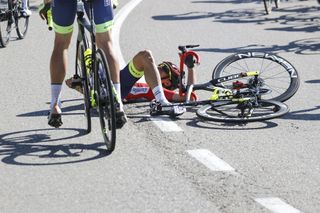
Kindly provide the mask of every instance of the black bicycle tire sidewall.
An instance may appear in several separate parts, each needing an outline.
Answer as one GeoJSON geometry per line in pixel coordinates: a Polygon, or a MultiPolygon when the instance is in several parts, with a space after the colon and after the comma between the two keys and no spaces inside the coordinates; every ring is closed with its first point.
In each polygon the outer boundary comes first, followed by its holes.
{"type": "MultiPolygon", "coordinates": [[[[107,146],[107,150],[110,152],[114,151],[116,142],[116,128],[115,109],[114,98],[112,88],[111,77],[110,77],[108,64],[105,55],[101,49],[97,49],[96,54],[96,62],[97,64],[99,59],[105,68],[106,73],[105,74],[106,78],[104,82],[106,86],[110,89],[108,89],[108,94],[111,112],[108,112],[112,115],[110,116],[111,122],[111,136],[110,140],[107,140],[106,136],[103,132],[103,136],[107,146]]],[[[103,117],[101,117],[101,113],[99,111],[99,116],[100,122],[102,122],[103,117]]],[[[102,123],[101,123],[101,127],[102,133],[104,127],[102,127],[102,123]]],[[[97,90],[99,90],[99,86],[98,85],[97,90]]],[[[96,73],[98,78],[98,73],[96,73]]],[[[99,105],[98,107],[101,109],[99,105]]]]}
{"type": "Polygon", "coordinates": [[[196,112],[197,116],[205,120],[212,121],[228,123],[239,123],[252,122],[263,121],[272,119],[280,117],[284,115],[289,112],[289,109],[287,105],[281,102],[272,100],[260,100],[259,103],[270,105],[270,104],[278,107],[279,109],[277,112],[271,113],[267,116],[250,118],[246,119],[236,118],[225,119],[211,116],[207,114],[207,110],[211,109],[211,105],[205,105],[199,108],[196,112]]]}
{"type": "Polygon", "coordinates": [[[272,8],[271,7],[271,0],[264,0],[264,3],[265,11],[267,15],[271,13],[272,8]]]}
{"type": "Polygon", "coordinates": [[[84,52],[86,48],[85,46],[88,45],[83,43],[85,41],[80,41],[82,42],[77,42],[76,59],[77,57],[76,64],[76,70],[78,65],[77,63],[79,54],[82,58],[80,59],[82,68],[81,69],[81,73],[83,90],[84,104],[84,108],[86,120],[87,128],[86,127],[86,132],[89,133],[91,132],[91,113],[90,108],[91,110],[90,101],[90,97],[88,85],[88,80],[89,80],[87,75],[86,70],[84,58],[84,52]],[[80,50],[80,55],[79,53],[80,50]]]}
{"type": "MultiPolygon", "coordinates": [[[[7,23],[5,31],[7,32],[7,35],[6,40],[3,40],[2,37],[3,32],[0,31],[1,35],[0,36],[0,43],[3,48],[7,46],[10,40],[11,35],[12,23],[9,24],[9,20],[7,20],[7,23]],[[9,30],[10,33],[8,33],[8,28],[9,30]]],[[[8,0],[8,9],[10,10],[12,7],[12,0],[8,0]]]]}
{"type": "MultiPolygon", "coordinates": [[[[266,53],[269,56],[275,56],[285,61],[293,68],[295,73],[296,73],[296,77],[291,77],[290,85],[286,91],[282,94],[278,96],[275,98],[269,99],[278,101],[283,102],[291,98],[297,91],[300,85],[300,79],[299,74],[296,68],[287,60],[282,57],[279,56],[274,54],[261,52],[253,52],[256,54],[252,54],[252,52],[246,52],[245,54],[251,53],[250,54],[251,56],[247,58],[263,58],[267,60],[272,60],[269,58],[265,58],[266,53]],[[264,57],[257,57],[257,55],[263,55],[264,53],[264,57]]],[[[242,53],[235,53],[225,58],[216,65],[212,73],[212,79],[220,78],[225,68],[235,61],[241,60],[243,60],[237,56],[242,53]]],[[[279,63],[274,61],[274,62],[279,64],[279,63]]],[[[280,64],[282,67],[284,66],[280,64]]],[[[291,76],[290,72],[289,75],[291,76]]]]}
{"type": "Polygon", "coordinates": [[[19,15],[18,17],[15,21],[16,21],[16,32],[20,40],[21,39],[25,38],[26,34],[27,35],[29,23],[29,16],[25,17],[20,17],[19,19],[19,15]],[[23,32],[21,30],[19,27],[19,24],[18,23],[20,22],[20,18],[21,19],[25,19],[25,24],[23,32]]]}

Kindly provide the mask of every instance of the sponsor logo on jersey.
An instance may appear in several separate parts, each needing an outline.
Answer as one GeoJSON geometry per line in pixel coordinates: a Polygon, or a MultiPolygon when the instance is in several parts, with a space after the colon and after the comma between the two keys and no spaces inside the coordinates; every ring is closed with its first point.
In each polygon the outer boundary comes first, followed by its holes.
{"type": "Polygon", "coordinates": [[[138,94],[144,94],[148,93],[149,87],[133,87],[131,90],[131,94],[135,94],[133,95],[138,94]]]}

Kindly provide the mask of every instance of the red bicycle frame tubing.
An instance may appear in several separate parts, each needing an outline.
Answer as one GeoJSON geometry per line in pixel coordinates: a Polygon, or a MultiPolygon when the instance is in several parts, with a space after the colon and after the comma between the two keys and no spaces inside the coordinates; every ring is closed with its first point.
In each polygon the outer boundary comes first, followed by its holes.
{"type": "Polygon", "coordinates": [[[187,50],[187,51],[179,53],[180,61],[180,73],[181,71],[180,80],[179,91],[179,95],[182,96],[183,92],[183,84],[185,84],[184,79],[185,76],[184,65],[185,58],[190,55],[194,56],[196,59],[196,63],[200,63],[200,58],[198,54],[196,52],[187,50]]]}

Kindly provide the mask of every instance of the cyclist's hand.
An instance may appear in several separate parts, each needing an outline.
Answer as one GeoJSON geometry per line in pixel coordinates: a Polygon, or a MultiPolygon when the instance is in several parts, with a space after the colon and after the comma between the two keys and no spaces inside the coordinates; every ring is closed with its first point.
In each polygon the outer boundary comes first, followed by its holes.
{"type": "Polygon", "coordinates": [[[51,3],[49,2],[50,3],[41,4],[39,8],[39,13],[40,17],[44,20],[46,20],[47,25],[49,23],[48,20],[48,16],[47,14],[51,7],[51,3]]]}
{"type": "Polygon", "coordinates": [[[197,63],[197,62],[193,55],[187,55],[185,59],[184,64],[189,68],[194,68],[194,64],[197,63]]]}

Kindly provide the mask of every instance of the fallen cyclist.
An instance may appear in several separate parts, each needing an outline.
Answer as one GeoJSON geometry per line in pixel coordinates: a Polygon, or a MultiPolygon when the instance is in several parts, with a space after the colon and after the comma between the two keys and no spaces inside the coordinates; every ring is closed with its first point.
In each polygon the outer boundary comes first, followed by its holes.
{"type": "MultiPolygon", "coordinates": [[[[123,102],[133,102],[138,100],[151,101],[155,100],[155,104],[165,107],[169,115],[174,116],[179,116],[185,112],[185,108],[175,106],[171,106],[171,102],[183,102],[186,98],[185,94],[179,94],[179,92],[175,91],[179,86],[179,79],[181,72],[175,64],[167,61],[163,62],[156,66],[152,52],[147,49],[136,54],[133,58],[120,72],[121,96],[123,102]],[[136,82],[144,75],[146,83],[140,82],[136,82]]],[[[185,62],[188,68],[188,75],[187,84],[190,85],[196,83],[194,66],[197,61],[193,58],[188,57],[185,62]]],[[[76,90],[82,93],[81,80],[76,76],[75,76],[66,80],[67,86],[76,90]]],[[[193,91],[189,100],[193,101],[197,99],[196,95],[193,91]]]]}

